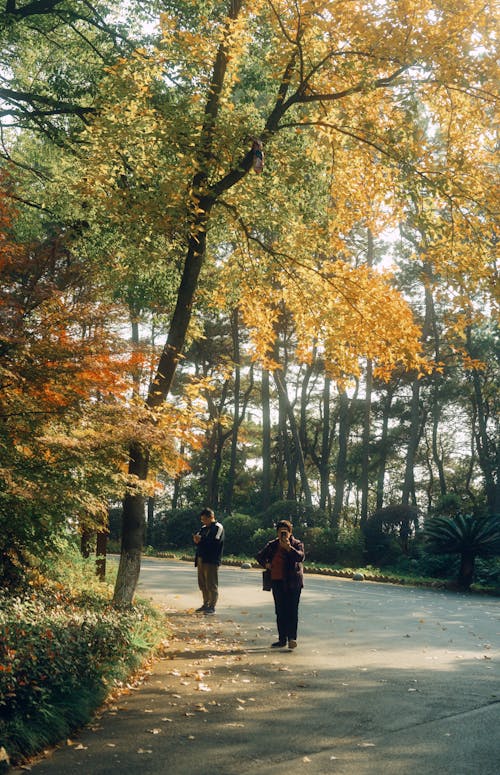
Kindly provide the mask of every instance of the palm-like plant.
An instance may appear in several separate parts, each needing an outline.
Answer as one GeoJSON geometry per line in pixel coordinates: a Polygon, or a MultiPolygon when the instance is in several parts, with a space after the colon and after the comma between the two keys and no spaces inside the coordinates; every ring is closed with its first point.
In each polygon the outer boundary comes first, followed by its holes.
{"type": "Polygon", "coordinates": [[[500,554],[500,517],[494,516],[481,518],[471,515],[458,515],[454,517],[434,517],[426,524],[425,531],[428,548],[436,553],[460,554],[461,558],[458,580],[458,587],[463,590],[468,590],[474,578],[475,561],[477,557],[486,558],[500,554]]]}

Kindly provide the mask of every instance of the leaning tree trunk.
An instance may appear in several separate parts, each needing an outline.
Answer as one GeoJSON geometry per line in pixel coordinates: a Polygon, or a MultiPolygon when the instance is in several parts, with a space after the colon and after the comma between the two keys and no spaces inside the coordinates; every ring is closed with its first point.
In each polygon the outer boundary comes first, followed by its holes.
{"type": "MultiPolygon", "coordinates": [[[[234,169],[214,185],[208,186],[208,171],[210,167],[215,130],[228,60],[227,41],[223,40],[219,46],[215,60],[204,113],[204,120],[196,161],[197,172],[191,181],[192,201],[189,235],[185,261],[169,332],[147,400],[147,406],[152,410],[159,407],[165,400],[170,390],[176,369],[183,350],[188,326],[191,318],[194,298],[206,252],[206,231],[212,209],[216,200],[246,175],[252,166],[253,155],[250,149],[234,169]]],[[[122,548],[113,601],[116,606],[131,605],[139,576],[145,517],[145,496],[137,484],[147,479],[149,464],[148,450],[136,442],[132,442],[129,453],[129,473],[131,481],[123,504],[122,548]]],[[[277,123],[283,111],[282,99],[268,119],[268,132],[276,131],[277,123]]],[[[242,0],[230,0],[228,30],[240,13],[242,0]]]]}

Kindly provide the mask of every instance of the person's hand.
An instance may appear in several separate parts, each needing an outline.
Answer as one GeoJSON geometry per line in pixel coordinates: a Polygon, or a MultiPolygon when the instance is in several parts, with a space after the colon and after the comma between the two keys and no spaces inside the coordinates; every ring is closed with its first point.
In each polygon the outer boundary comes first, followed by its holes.
{"type": "Polygon", "coordinates": [[[271,562],[266,562],[265,567],[267,570],[271,570],[271,562]]]}
{"type": "Polygon", "coordinates": [[[195,544],[198,544],[200,542],[201,538],[200,534],[198,533],[194,534],[193,535],[193,540],[195,544]]]}
{"type": "Polygon", "coordinates": [[[291,546],[288,535],[284,536],[280,536],[280,546],[287,551],[290,551],[292,547],[291,546]]]}

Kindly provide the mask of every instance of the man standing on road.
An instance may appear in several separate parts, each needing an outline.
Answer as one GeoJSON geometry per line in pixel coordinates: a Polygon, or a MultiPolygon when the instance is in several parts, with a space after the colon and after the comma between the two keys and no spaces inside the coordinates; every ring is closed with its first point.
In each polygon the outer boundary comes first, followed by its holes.
{"type": "Polygon", "coordinates": [[[298,610],[303,582],[304,544],[292,535],[292,523],[287,520],[281,520],[276,524],[277,538],[267,543],[265,547],[258,552],[256,558],[260,565],[271,572],[271,585],[275,606],[276,619],[278,632],[278,641],[272,644],[271,648],[283,648],[288,644],[289,650],[297,647],[298,610]]]}
{"type": "Polygon", "coordinates": [[[203,597],[203,604],[197,611],[206,614],[214,614],[218,596],[218,569],[221,563],[224,541],[224,529],[221,523],[216,520],[213,510],[205,507],[200,514],[202,525],[201,529],[193,536],[193,540],[196,545],[195,562],[198,573],[198,584],[203,597]]]}

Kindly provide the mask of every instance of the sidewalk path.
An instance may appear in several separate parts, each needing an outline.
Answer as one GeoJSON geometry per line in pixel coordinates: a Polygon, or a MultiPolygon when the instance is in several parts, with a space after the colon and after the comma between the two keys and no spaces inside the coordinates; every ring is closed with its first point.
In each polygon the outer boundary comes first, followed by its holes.
{"type": "Polygon", "coordinates": [[[83,731],[30,768],[34,775],[109,775],[114,772],[123,775],[288,775],[296,771],[306,775],[500,775],[500,603],[497,599],[307,575],[300,611],[299,646],[295,652],[269,650],[275,634],[271,594],[260,591],[260,572],[223,567],[220,574],[221,592],[217,616],[207,617],[192,612],[199,604],[194,568],[187,563],[146,559],[141,574],[141,594],[148,594],[166,609],[173,631],[164,655],[138,685],[129,688],[83,731]]]}

